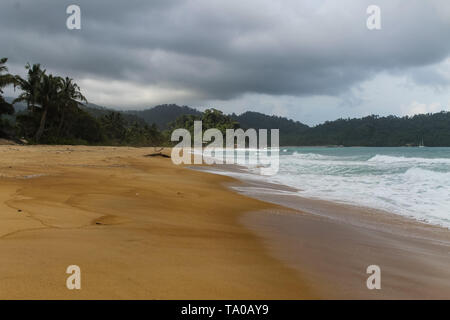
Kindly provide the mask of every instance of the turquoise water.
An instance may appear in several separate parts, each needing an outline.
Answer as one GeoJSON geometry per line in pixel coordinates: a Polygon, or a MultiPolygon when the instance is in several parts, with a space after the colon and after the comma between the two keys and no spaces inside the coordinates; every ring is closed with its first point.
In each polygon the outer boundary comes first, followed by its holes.
{"type": "Polygon", "coordinates": [[[450,148],[358,148],[308,148],[290,147],[280,149],[280,169],[277,175],[268,178],[269,180],[302,189],[299,194],[306,197],[324,199],[370,207],[389,211],[427,222],[450,228],[450,148]]]}

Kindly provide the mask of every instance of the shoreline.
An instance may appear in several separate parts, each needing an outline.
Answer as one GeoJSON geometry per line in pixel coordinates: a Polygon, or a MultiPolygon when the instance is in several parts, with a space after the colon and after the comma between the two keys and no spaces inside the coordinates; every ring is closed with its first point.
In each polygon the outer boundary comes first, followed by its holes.
{"type": "Polygon", "coordinates": [[[245,187],[247,183],[230,177],[187,168],[173,165],[170,160],[160,157],[146,157],[154,148],[46,146],[1,146],[0,152],[0,253],[3,258],[0,264],[0,298],[7,299],[320,299],[407,299],[450,298],[450,242],[448,230],[436,228],[420,228],[399,218],[374,219],[373,213],[324,202],[309,202],[289,196],[289,187],[273,197],[264,192],[258,200],[229,188],[234,186],[245,187]],[[82,291],[68,291],[65,286],[67,265],[79,264],[83,274],[82,291]],[[366,287],[366,266],[379,263],[382,273],[382,290],[369,291],[366,287]],[[321,212],[308,213],[308,207],[321,212]]]}
{"type": "MultiPolygon", "coordinates": [[[[244,214],[241,222],[261,238],[265,239],[266,247],[272,255],[307,277],[311,286],[320,283],[327,284],[325,291],[320,294],[326,298],[339,299],[450,299],[450,233],[447,228],[427,223],[396,214],[374,209],[322,200],[304,198],[292,193],[291,187],[269,183],[266,184],[238,177],[241,183],[228,185],[235,191],[254,198],[286,207],[295,211],[281,210],[275,214],[266,212],[252,212],[244,214]],[[366,268],[370,265],[379,265],[382,272],[382,290],[368,290],[366,286],[366,268]],[[263,189],[255,188],[255,184],[263,189]]],[[[228,170],[240,172],[240,168],[227,167],[228,170]]]]}
{"type": "Polygon", "coordinates": [[[297,272],[267,253],[261,240],[238,222],[244,212],[271,210],[279,207],[235,193],[226,187],[233,179],[212,174],[197,172],[173,165],[170,160],[160,157],[146,157],[154,148],[46,146],[1,146],[0,151],[0,219],[0,275],[0,299],[311,299],[320,297],[297,272]],[[66,289],[66,270],[69,265],[78,265],[82,273],[82,290],[66,289]]]}
{"type": "Polygon", "coordinates": [[[253,198],[287,207],[295,210],[306,211],[318,215],[323,215],[332,218],[341,218],[343,217],[327,210],[320,210],[325,206],[333,206],[339,208],[343,208],[353,212],[359,211],[361,213],[375,217],[383,218],[390,222],[410,223],[423,228],[434,228],[441,231],[450,232],[450,227],[415,218],[414,216],[410,216],[373,207],[366,206],[348,202],[341,202],[330,199],[324,199],[317,197],[306,197],[297,193],[302,190],[292,186],[286,185],[276,182],[272,182],[254,179],[259,176],[251,172],[241,165],[203,165],[205,166],[189,167],[194,170],[202,171],[229,177],[241,182],[241,184],[230,185],[230,188],[240,193],[253,198]],[[302,201],[294,204],[288,199],[301,199],[302,201]],[[277,196],[280,196],[280,200],[277,196]]]}

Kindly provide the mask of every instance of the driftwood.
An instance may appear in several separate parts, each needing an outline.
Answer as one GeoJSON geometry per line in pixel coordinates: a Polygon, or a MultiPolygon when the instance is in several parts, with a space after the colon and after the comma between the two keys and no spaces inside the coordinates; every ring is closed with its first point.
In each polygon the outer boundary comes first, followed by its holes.
{"type": "Polygon", "coordinates": [[[156,156],[167,158],[172,158],[168,155],[164,154],[160,152],[158,153],[148,154],[144,156],[147,157],[158,157],[156,156]]]}
{"type": "Polygon", "coordinates": [[[164,149],[164,147],[160,148],[155,147],[155,149],[154,147],[155,153],[145,155],[145,157],[158,157],[171,158],[170,156],[163,153],[162,152],[164,149]]]}

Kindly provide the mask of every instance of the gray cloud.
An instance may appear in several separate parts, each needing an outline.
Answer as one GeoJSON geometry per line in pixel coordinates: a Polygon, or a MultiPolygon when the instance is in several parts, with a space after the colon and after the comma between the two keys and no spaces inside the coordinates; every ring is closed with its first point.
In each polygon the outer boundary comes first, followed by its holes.
{"type": "MultiPolygon", "coordinates": [[[[327,0],[285,1],[251,0],[227,1],[206,0],[178,1],[161,0],[143,1],[76,0],[82,11],[82,31],[70,31],[65,28],[66,7],[74,1],[26,0],[3,0],[0,4],[0,40],[2,44],[0,55],[9,57],[14,70],[29,62],[39,62],[50,70],[81,79],[95,79],[106,82],[114,80],[169,89],[190,91],[192,101],[227,100],[247,94],[306,96],[322,95],[341,96],[353,87],[383,71],[403,73],[418,67],[418,72],[410,73],[412,81],[422,84],[448,85],[448,78],[427,67],[437,64],[450,56],[450,3],[446,0],[381,0],[375,1],[382,9],[382,31],[369,31],[366,27],[366,7],[374,1],[327,0]]],[[[358,98],[351,98],[349,103],[359,103],[358,98]]]]}

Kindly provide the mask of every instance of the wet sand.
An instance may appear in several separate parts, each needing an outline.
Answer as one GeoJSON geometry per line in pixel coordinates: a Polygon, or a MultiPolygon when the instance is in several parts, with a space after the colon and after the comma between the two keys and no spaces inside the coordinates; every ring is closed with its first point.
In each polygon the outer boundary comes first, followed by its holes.
{"type": "MultiPolygon", "coordinates": [[[[320,200],[303,198],[292,188],[245,178],[240,184],[231,184],[231,187],[246,195],[296,210],[296,212],[278,211],[245,213],[240,221],[265,241],[266,248],[276,257],[298,271],[311,287],[324,290],[319,292],[320,297],[335,299],[450,299],[450,230],[416,221],[405,217],[378,210],[320,200]],[[381,290],[368,290],[366,281],[369,276],[366,272],[369,265],[378,265],[381,270],[381,290]]],[[[239,172],[239,168],[228,167],[226,171],[239,172]]],[[[215,167],[216,172],[224,169],[215,167]]]]}

